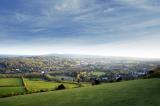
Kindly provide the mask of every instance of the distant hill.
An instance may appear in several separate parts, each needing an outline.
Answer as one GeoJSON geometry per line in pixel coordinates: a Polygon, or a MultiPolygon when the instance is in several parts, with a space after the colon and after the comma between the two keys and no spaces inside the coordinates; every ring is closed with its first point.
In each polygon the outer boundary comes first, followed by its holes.
{"type": "Polygon", "coordinates": [[[154,79],[146,79],[129,81],[125,81],[117,83],[112,83],[99,85],[95,86],[66,90],[55,91],[43,93],[31,94],[20,96],[11,97],[5,98],[1,98],[0,101],[0,106],[159,106],[160,102],[159,100],[160,96],[160,79],[156,78],[154,79]]]}

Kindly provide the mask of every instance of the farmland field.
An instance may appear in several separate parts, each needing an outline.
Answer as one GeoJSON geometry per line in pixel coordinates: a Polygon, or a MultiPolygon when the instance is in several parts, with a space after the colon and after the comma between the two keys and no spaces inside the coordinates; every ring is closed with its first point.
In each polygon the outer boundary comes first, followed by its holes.
{"type": "Polygon", "coordinates": [[[73,81],[73,77],[66,76],[62,76],[59,75],[55,76],[55,77],[60,80],[63,78],[65,80],[69,81],[73,81]]]}
{"type": "Polygon", "coordinates": [[[47,106],[75,106],[159,106],[160,102],[159,100],[160,96],[160,79],[156,78],[154,79],[144,79],[140,80],[126,81],[115,83],[111,83],[99,85],[92,87],[88,87],[73,89],[64,90],[58,91],[54,91],[42,93],[38,93],[34,94],[17,96],[13,97],[3,98],[0,99],[0,105],[3,106],[47,106]]]}
{"type": "Polygon", "coordinates": [[[0,97],[4,95],[12,94],[23,93],[25,92],[25,90],[22,84],[22,80],[19,78],[0,78],[0,97]]]}
{"type": "MultiPolygon", "coordinates": [[[[33,92],[42,91],[40,90],[47,91],[54,90],[61,84],[63,84],[66,88],[67,89],[76,88],[80,86],[75,83],[71,83],[67,81],[62,83],[60,83],[52,81],[46,81],[39,78],[24,78],[24,81],[26,85],[28,91],[33,92]]],[[[0,97],[3,97],[5,95],[12,94],[16,94],[25,93],[25,88],[22,83],[22,79],[20,78],[1,78],[0,81],[0,97]]],[[[91,85],[88,83],[82,83],[82,87],[85,87],[91,85]]]]}
{"type": "Polygon", "coordinates": [[[22,86],[22,82],[20,78],[0,78],[0,87],[7,87],[8,86],[10,87],[13,86],[11,87],[16,86],[22,86]]]}
{"type": "Polygon", "coordinates": [[[91,73],[94,75],[99,76],[106,74],[104,73],[106,72],[102,72],[96,71],[91,73]]]}
{"type": "MultiPolygon", "coordinates": [[[[26,84],[28,90],[31,91],[47,90],[49,90],[56,89],[58,86],[59,85],[62,83],[52,82],[50,82],[39,79],[29,79],[25,78],[24,80],[26,84]]],[[[75,84],[64,83],[64,86],[67,88],[74,88],[78,86],[75,84]]]]}
{"type": "Polygon", "coordinates": [[[17,93],[21,93],[25,92],[25,91],[24,87],[0,87],[0,97],[1,95],[12,94],[17,93]]]}

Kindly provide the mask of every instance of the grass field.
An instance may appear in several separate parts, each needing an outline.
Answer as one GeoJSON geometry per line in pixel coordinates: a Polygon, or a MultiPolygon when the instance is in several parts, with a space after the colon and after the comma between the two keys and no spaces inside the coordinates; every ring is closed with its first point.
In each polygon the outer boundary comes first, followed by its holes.
{"type": "Polygon", "coordinates": [[[1,95],[12,94],[17,93],[21,93],[25,92],[25,91],[24,87],[0,87],[0,97],[1,95]]]}
{"type": "Polygon", "coordinates": [[[61,75],[57,76],[59,75],[56,76],[54,77],[60,80],[63,78],[65,79],[63,80],[72,81],[73,81],[73,77],[65,76],[59,76],[61,75]]]}
{"type": "Polygon", "coordinates": [[[112,83],[104,84],[96,86],[73,89],[64,90],[41,93],[31,94],[18,96],[5,98],[0,98],[0,106],[51,106],[159,106],[160,104],[160,99],[159,101],[160,95],[160,79],[143,79],[143,80],[123,81],[124,82],[112,83]]]}
{"type": "MultiPolygon", "coordinates": [[[[0,97],[2,97],[6,95],[12,95],[17,94],[26,93],[25,90],[24,86],[23,88],[22,79],[20,78],[1,78],[0,81],[0,97]]],[[[47,91],[54,90],[61,84],[63,83],[45,81],[39,78],[25,78],[24,81],[26,85],[28,91],[31,92],[47,91]]],[[[74,84],[66,82],[62,84],[64,84],[64,86],[68,89],[75,88],[79,86],[76,84],[74,84]]],[[[84,83],[83,86],[88,86],[87,83],[84,83]]]]}
{"type": "Polygon", "coordinates": [[[91,73],[94,75],[99,76],[106,74],[104,73],[106,72],[102,72],[96,71],[91,73]]]}
{"type": "Polygon", "coordinates": [[[0,78],[0,87],[5,87],[10,86],[8,87],[18,86],[22,86],[22,80],[19,78],[0,78]]]}
{"type": "MultiPolygon", "coordinates": [[[[39,79],[29,79],[25,78],[24,80],[26,84],[28,90],[31,91],[47,90],[49,90],[56,89],[58,86],[59,85],[62,83],[52,82],[50,82],[39,79]]],[[[72,84],[64,83],[64,86],[67,88],[74,88],[78,86],[76,84],[72,84]]]]}
{"type": "Polygon", "coordinates": [[[25,90],[22,84],[22,80],[19,78],[0,78],[0,97],[4,95],[12,94],[23,93],[25,92],[25,90]]]}

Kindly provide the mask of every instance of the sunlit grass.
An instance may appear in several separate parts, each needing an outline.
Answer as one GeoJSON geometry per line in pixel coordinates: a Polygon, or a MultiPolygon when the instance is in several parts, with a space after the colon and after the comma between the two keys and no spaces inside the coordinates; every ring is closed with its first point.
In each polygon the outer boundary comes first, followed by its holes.
{"type": "Polygon", "coordinates": [[[22,86],[22,80],[19,78],[0,78],[0,86],[22,86]]]}
{"type": "Polygon", "coordinates": [[[54,91],[43,93],[39,93],[28,95],[19,96],[6,98],[0,99],[0,105],[3,106],[54,106],[159,106],[160,102],[159,100],[160,96],[160,79],[143,79],[143,80],[123,81],[124,82],[112,83],[104,84],[96,86],[85,87],[74,89],[64,90],[58,91],[54,91]]]}

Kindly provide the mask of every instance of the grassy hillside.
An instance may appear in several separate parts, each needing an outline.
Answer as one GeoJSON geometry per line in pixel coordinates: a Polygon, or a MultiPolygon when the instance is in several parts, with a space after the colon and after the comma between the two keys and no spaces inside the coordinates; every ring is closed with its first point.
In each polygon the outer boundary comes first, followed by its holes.
{"type": "Polygon", "coordinates": [[[59,91],[54,91],[42,93],[31,94],[19,96],[4,98],[0,98],[0,106],[159,106],[160,104],[159,97],[160,99],[160,79],[142,79],[144,80],[139,80],[127,81],[116,83],[104,84],[92,87],[88,87],[72,89],[59,91]]]}

